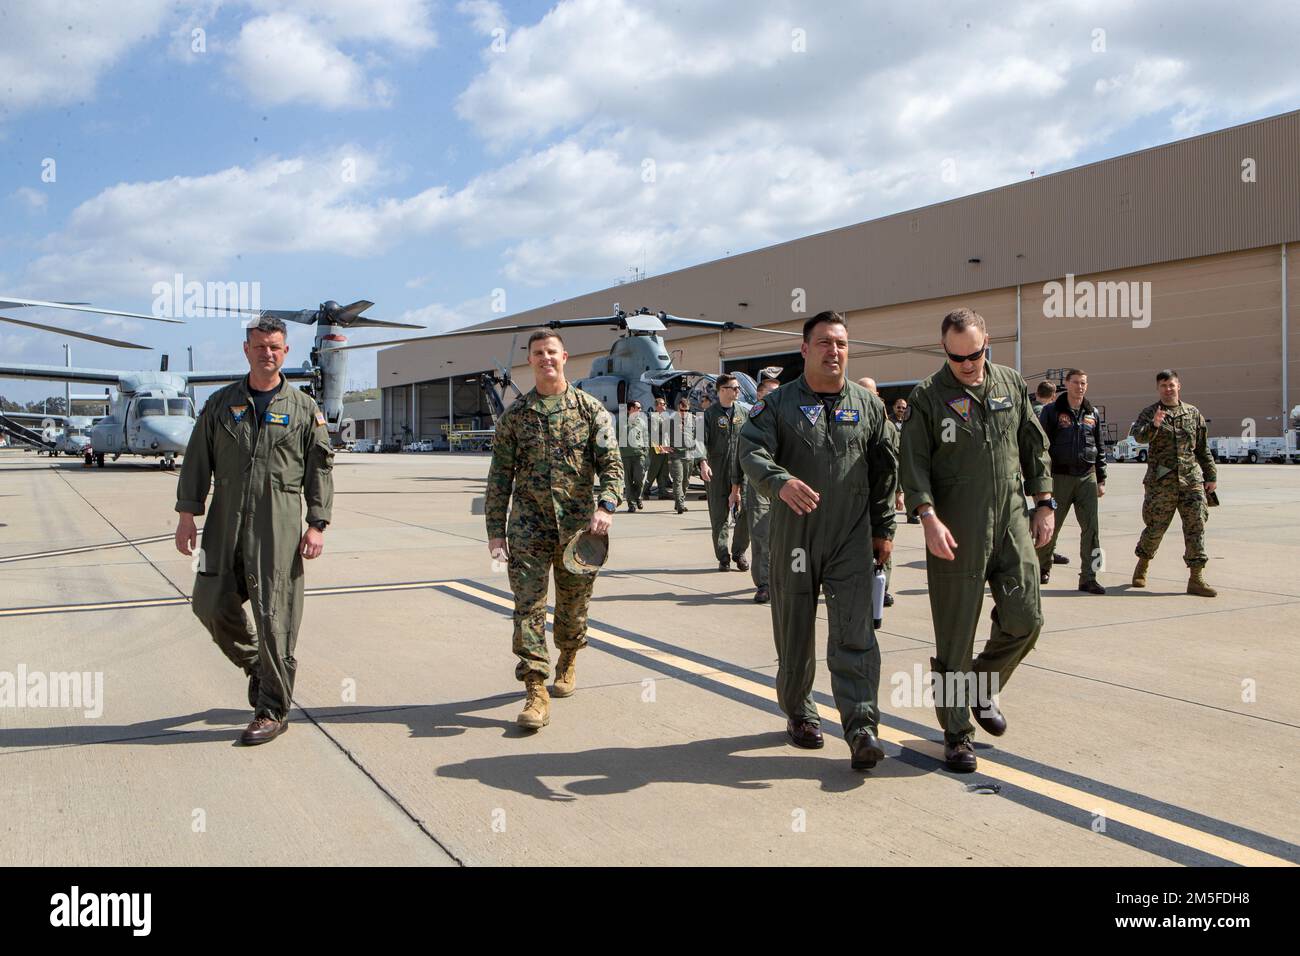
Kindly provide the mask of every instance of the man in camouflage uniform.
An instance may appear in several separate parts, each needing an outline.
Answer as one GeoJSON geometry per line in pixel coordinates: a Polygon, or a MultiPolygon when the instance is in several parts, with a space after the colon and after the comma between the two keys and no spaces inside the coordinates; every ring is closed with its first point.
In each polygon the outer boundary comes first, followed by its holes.
{"type": "Polygon", "coordinates": [[[628,403],[625,436],[626,445],[620,447],[625,473],[625,495],[628,511],[633,512],[643,509],[642,500],[642,492],[645,479],[645,465],[649,442],[649,424],[638,401],[628,403]]]}
{"type": "Polygon", "coordinates": [[[304,590],[303,559],[313,559],[323,552],[323,533],[331,518],[333,453],[324,415],[310,396],[289,384],[279,371],[288,353],[284,322],[264,316],[247,329],[244,350],[251,369],[246,377],[215,392],[206,402],[192,432],[177,485],[175,546],[182,554],[191,555],[197,540],[196,516],[203,515],[211,486],[212,499],[205,523],[190,607],[224,654],[248,676],[248,700],[255,716],[239,739],[245,746],[270,742],[286,730],[296,672],[295,646],[302,617],[304,590]],[[252,624],[242,605],[252,603],[252,624]],[[307,505],[305,522],[301,511],[304,497],[307,505]]]}
{"type": "Polygon", "coordinates": [[[1208,513],[1205,499],[1217,488],[1217,472],[1213,457],[1208,451],[1206,421],[1196,406],[1180,402],[1180,381],[1177,371],[1166,369],[1156,374],[1159,401],[1145,408],[1134,423],[1131,433],[1137,442],[1149,444],[1142,515],[1145,527],[1135,549],[1138,560],[1131,583],[1136,588],[1145,587],[1148,567],[1175,512],[1181,516],[1185,545],[1184,560],[1190,571],[1187,594],[1214,598],[1218,593],[1204,581],[1203,570],[1209,559],[1204,546],[1204,526],[1208,513]]]}
{"type": "Polygon", "coordinates": [[[688,510],[685,502],[690,479],[702,454],[697,437],[697,418],[691,413],[688,399],[683,397],[678,400],[676,414],[669,419],[670,455],[670,464],[675,510],[680,515],[688,510]]]}
{"type": "Polygon", "coordinates": [[[515,676],[526,684],[526,703],[516,722],[523,728],[536,730],[550,722],[550,697],[544,684],[551,671],[545,639],[547,578],[553,567],[556,589],[553,635],[560,653],[553,690],[555,697],[571,696],[576,684],[576,654],[586,643],[587,612],[595,576],[570,573],[562,563],[565,547],[580,531],[607,536],[625,478],[610,415],[596,399],[568,384],[563,371],[568,357],[561,339],[553,330],[542,329],[530,336],[528,361],[535,374],[535,387],[513,403],[497,424],[485,504],[488,547],[494,561],[508,561],[509,580],[515,600],[513,650],[519,659],[515,676]],[[597,473],[601,482],[598,493],[593,484],[597,473]]]}
{"type": "Polygon", "coordinates": [[[732,515],[740,508],[744,479],[739,467],[738,453],[739,433],[748,416],[738,401],[739,385],[735,376],[725,373],[717,378],[718,400],[703,412],[705,457],[700,461],[700,474],[705,483],[714,548],[720,571],[728,571],[733,560],[741,572],[751,570],[745,554],[749,544],[749,527],[746,518],[737,514],[733,522],[732,515]]]}

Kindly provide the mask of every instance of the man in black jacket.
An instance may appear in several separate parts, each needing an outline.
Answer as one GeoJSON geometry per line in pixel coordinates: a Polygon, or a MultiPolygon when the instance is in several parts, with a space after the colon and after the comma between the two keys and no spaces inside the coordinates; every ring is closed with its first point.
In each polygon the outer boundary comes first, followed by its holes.
{"type": "Polygon", "coordinates": [[[1049,440],[1054,497],[1059,505],[1053,540],[1037,550],[1041,584],[1048,584],[1056,542],[1065,521],[1073,505],[1081,528],[1080,573],[1078,590],[1094,594],[1104,594],[1106,589],[1095,580],[1102,563],[1102,554],[1099,542],[1098,499],[1104,495],[1106,475],[1104,448],[1097,411],[1086,398],[1088,379],[1086,373],[1078,369],[1070,369],[1066,376],[1067,391],[1045,406],[1040,413],[1040,422],[1049,440]]]}

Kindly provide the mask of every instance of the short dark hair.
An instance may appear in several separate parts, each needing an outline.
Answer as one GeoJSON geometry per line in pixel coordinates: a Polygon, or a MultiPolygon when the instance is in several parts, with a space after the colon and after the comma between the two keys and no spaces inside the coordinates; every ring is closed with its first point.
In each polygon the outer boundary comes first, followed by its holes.
{"type": "Polygon", "coordinates": [[[1071,378],[1077,376],[1087,376],[1086,372],[1077,368],[1070,368],[1065,375],[1065,380],[1067,381],[1071,378]]]}
{"type": "Polygon", "coordinates": [[[727,373],[721,373],[716,380],[716,387],[719,388],[726,386],[737,384],[737,379],[733,374],[727,373]]]}
{"type": "Polygon", "coordinates": [[[552,338],[560,341],[561,346],[564,347],[564,342],[561,336],[557,330],[548,328],[540,328],[533,332],[529,337],[526,347],[527,352],[531,352],[531,347],[534,342],[552,338]]]}
{"type": "Polygon", "coordinates": [[[1168,380],[1180,380],[1180,377],[1177,371],[1172,369],[1163,369],[1156,374],[1156,379],[1157,383],[1168,380]]]}
{"type": "Polygon", "coordinates": [[[1051,381],[1043,380],[1036,386],[1036,395],[1041,398],[1051,398],[1055,396],[1057,391],[1055,386],[1051,381]]]}
{"type": "Polygon", "coordinates": [[[255,321],[249,320],[246,324],[246,342],[251,342],[251,332],[256,331],[268,334],[280,333],[287,341],[287,328],[284,321],[277,317],[269,315],[259,315],[255,321]]]}
{"type": "Polygon", "coordinates": [[[959,308],[948,313],[941,322],[941,340],[949,330],[963,331],[968,328],[976,328],[987,335],[987,329],[983,317],[969,308],[959,308]]]}
{"type": "Polygon", "coordinates": [[[830,310],[819,313],[806,320],[803,326],[803,342],[810,342],[812,330],[818,325],[824,323],[836,324],[847,327],[843,315],[830,310]]]}

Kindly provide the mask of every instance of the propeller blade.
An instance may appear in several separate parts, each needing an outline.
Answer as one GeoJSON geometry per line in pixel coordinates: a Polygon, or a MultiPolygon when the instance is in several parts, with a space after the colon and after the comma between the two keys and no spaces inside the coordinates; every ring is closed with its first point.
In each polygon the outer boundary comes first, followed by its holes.
{"type": "Polygon", "coordinates": [[[375,304],[367,300],[359,300],[341,308],[332,317],[334,324],[339,324],[348,325],[349,321],[358,317],[375,304]]]}
{"type": "Polygon", "coordinates": [[[360,317],[355,317],[348,321],[336,321],[332,324],[342,325],[348,328],[375,327],[415,329],[424,329],[426,326],[360,317]]]}
{"type": "Polygon", "coordinates": [[[95,313],[105,315],[133,318],[176,324],[184,324],[183,320],[177,319],[123,311],[103,309],[87,305],[83,303],[71,303],[10,297],[0,297],[0,308],[15,307],[39,307],[95,313]]]}
{"type": "MultiPolygon", "coordinates": [[[[944,356],[943,352],[933,348],[906,346],[890,343],[883,343],[849,338],[848,343],[854,345],[860,345],[885,350],[905,352],[911,352],[933,356],[944,356]]],[[[756,327],[735,323],[727,323],[729,327],[726,331],[737,330],[742,330],[768,334],[792,335],[802,337],[802,332],[762,327],[756,327]]]]}
{"type": "Polygon", "coordinates": [[[49,331],[114,347],[147,350],[151,347],[58,327],[14,319],[10,317],[0,316],[0,321],[39,330],[49,331]]]}

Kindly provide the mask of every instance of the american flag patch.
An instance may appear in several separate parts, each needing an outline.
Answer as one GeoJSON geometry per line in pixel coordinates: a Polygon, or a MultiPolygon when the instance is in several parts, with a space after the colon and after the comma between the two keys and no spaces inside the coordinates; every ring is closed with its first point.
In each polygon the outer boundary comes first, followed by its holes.
{"type": "Polygon", "coordinates": [[[326,419],[321,411],[317,410],[314,415],[316,424],[320,426],[326,426],[326,419]]]}

